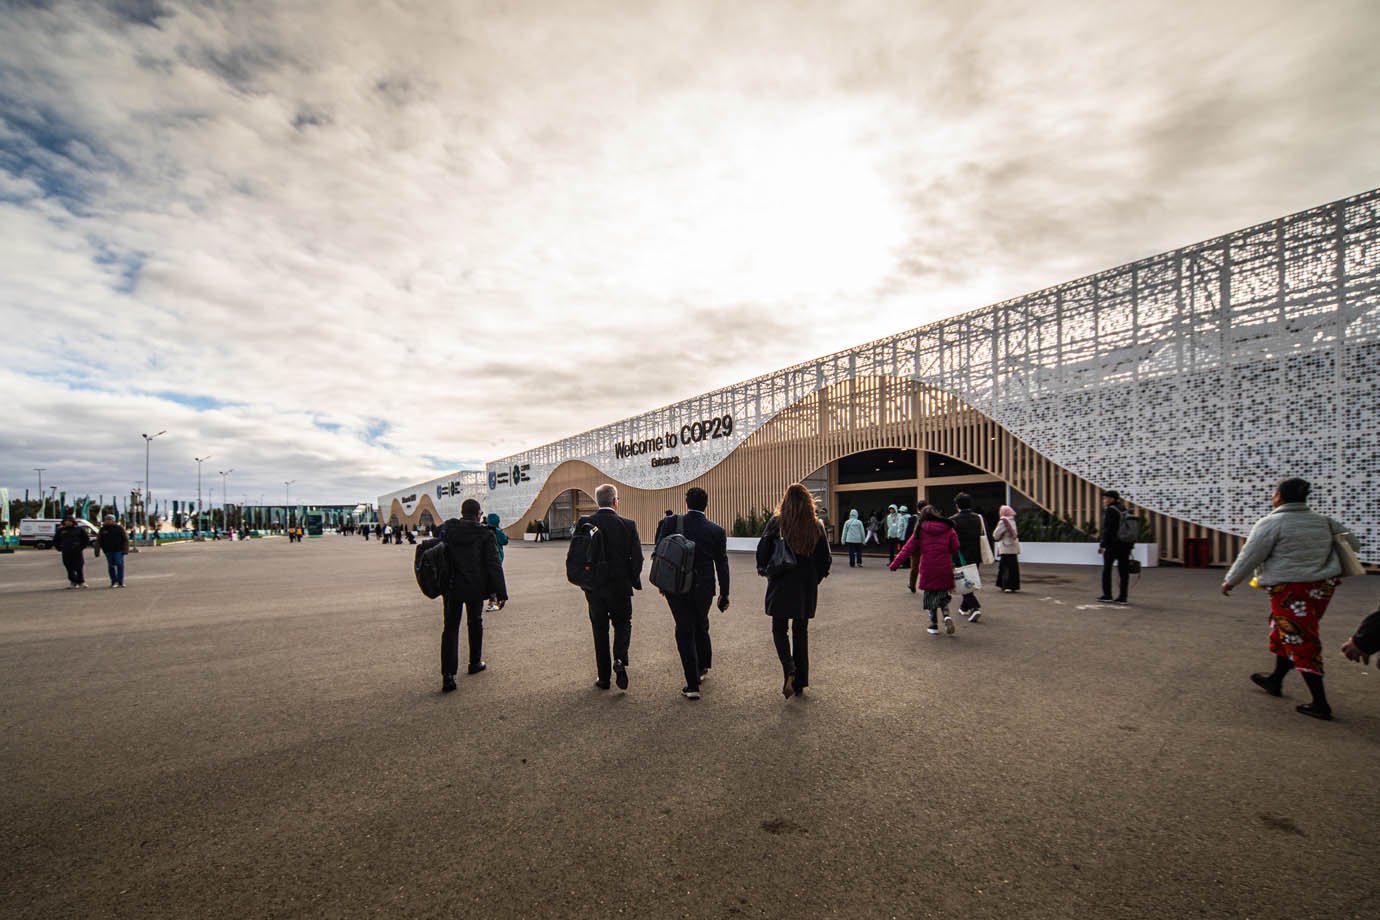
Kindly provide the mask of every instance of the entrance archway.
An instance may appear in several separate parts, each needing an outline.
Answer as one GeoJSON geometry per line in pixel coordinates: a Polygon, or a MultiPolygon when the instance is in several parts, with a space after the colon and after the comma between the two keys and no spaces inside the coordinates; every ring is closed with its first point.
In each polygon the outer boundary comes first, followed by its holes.
{"type": "Polygon", "coordinates": [[[419,526],[423,532],[429,533],[432,528],[436,526],[436,522],[429,509],[423,509],[419,517],[419,526]]]}
{"type": "Polygon", "coordinates": [[[594,497],[580,489],[568,489],[558,494],[552,501],[543,516],[551,539],[568,539],[573,533],[576,522],[583,516],[590,514],[598,509],[594,497]]]}

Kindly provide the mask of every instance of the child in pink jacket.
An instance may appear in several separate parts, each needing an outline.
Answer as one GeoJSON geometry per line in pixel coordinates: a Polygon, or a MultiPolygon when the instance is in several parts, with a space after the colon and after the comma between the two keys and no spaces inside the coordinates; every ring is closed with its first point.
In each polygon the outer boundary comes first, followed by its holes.
{"type": "Polygon", "coordinates": [[[928,633],[938,635],[941,614],[946,634],[954,635],[954,623],[948,608],[954,586],[952,555],[959,551],[959,541],[951,522],[932,506],[927,505],[920,511],[920,524],[888,567],[894,572],[913,555],[918,553],[920,561],[919,587],[922,591],[922,605],[929,615],[928,633]]]}

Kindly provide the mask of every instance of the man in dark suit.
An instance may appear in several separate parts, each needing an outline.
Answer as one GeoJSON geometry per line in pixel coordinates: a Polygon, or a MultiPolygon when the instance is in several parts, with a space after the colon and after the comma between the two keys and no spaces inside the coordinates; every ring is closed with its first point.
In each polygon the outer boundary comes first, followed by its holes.
{"type": "MultiPolygon", "coordinates": [[[[726,533],[721,526],[709,520],[705,514],[708,502],[707,492],[695,486],[686,492],[687,513],[681,518],[681,532],[695,544],[693,587],[689,593],[681,595],[664,595],[675,622],[675,636],[686,681],[682,694],[688,699],[700,699],[700,685],[711,668],[712,650],[709,628],[709,609],[715,593],[715,574],[718,579],[718,610],[723,611],[729,607],[729,568],[726,550],[726,533]]],[[[664,537],[677,532],[677,517],[671,516],[662,518],[655,537],[658,545],[664,537]]]]}
{"type": "Polygon", "coordinates": [[[596,489],[595,498],[599,507],[595,513],[581,518],[576,527],[589,523],[598,528],[607,566],[607,580],[597,589],[586,591],[588,610],[593,632],[597,670],[596,687],[608,690],[612,673],[620,690],[628,688],[627,664],[631,633],[632,599],[633,590],[642,588],[641,575],[644,559],[635,521],[617,515],[618,494],[615,485],[603,484],[596,489]],[[609,626],[613,627],[613,648],[610,656],[609,626]]]}
{"type": "Polygon", "coordinates": [[[448,548],[451,561],[453,580],[444,593],[441,653],[443,681],[442,693],[456,690],[455,676],[458,670],[459,626],[463,613],[467,622],[469,651],[468,675],[476,675],[488,667],[482,659],[483,633],[483,609],[487,599],[494,598],[498,609],[502,609],[508,597],[504,575],[494,532],[480,522],[481,507],[476,499],[466,499],[461,505],[461,519],[447,519],[439,529],[439,538],[448,548]]]}

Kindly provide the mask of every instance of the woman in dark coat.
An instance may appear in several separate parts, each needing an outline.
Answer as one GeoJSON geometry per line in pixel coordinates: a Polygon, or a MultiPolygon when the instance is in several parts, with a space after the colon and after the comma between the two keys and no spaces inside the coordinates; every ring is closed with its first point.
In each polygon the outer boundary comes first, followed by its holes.
{"type": "Polygon", "coordinates": [[[84,528],[78,526],[74,517],[69,515],[64,517],[54,537],[54,548],[60,552],[69,582],[69,588],[86,588],[84,577],[84,551],[92,542],[84,528]]]}
{"type": "Polygon", "coordinates": [[[808,622],[815,615],[819,584],[828,574],[832,560],[823,525],[817,514],[813,496],[803,484],[795,483],[788,488],[775,515],[769,521],[756,549],[757,572],[768,578],[765,599],[765,612],[773,619],[772,634],[784,674],[783,695],[788,699],[803,692],[809,681],[808,644],[808,622]],[[770,571],[778,545],[783,543],[794,555],[796,564],[774,572],[770,571]]]}

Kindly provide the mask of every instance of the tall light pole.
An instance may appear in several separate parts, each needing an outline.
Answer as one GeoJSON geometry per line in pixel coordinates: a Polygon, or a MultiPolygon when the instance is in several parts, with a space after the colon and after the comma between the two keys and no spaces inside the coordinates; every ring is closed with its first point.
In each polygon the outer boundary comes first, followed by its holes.
{"type": "Polygon", "coordinates": [[[202,470],[201,463],[212,458],[208,455],[207,457],[193,457],[197,464],[198,488],[198,501],[196,521],[194,528],[194,540],[201,540],[201,520],[203,511],[202,492],[202,470]]]}
{"type": "Polygon", "coordinates": [[[225,471],[219,471],[222,481],[222,521],[227,531],[229,530],[228,513],[226,509],[226,478],[230,473],[234,472],[233,468],[225,471]]]}
{"type": "Polygon", "coordinates": [[[285,503],[284,526],[285,533],[287,533],[290,498],[290,485],[296,482],[294,481],[296,480],[284,481],[285,489],[285,503]]]}
{"type": "Polygon", "coordinates": [[[43,493],[42,472],[46,471],[46,468],[31,468],[38,473],[38,492],[40,499],[40,509],[38,517],[43,519],[46,509],[46,501],[43,493]]]}
{"type": "MultiPolygon", "coordinates": [[[[168,433],[164,430],[153,435],[149,435],[145,433],[141,435],[146,441],[146,471],[144,503],[144,523],[145,529],[147,532],[149,520],[148,516],[150,504],[151,492],[151,481],[149,477],[149,462],[151,441],[162,435],[168,433]]],[[[156,546],[156,538],[154,542],[156,546]]]]}

